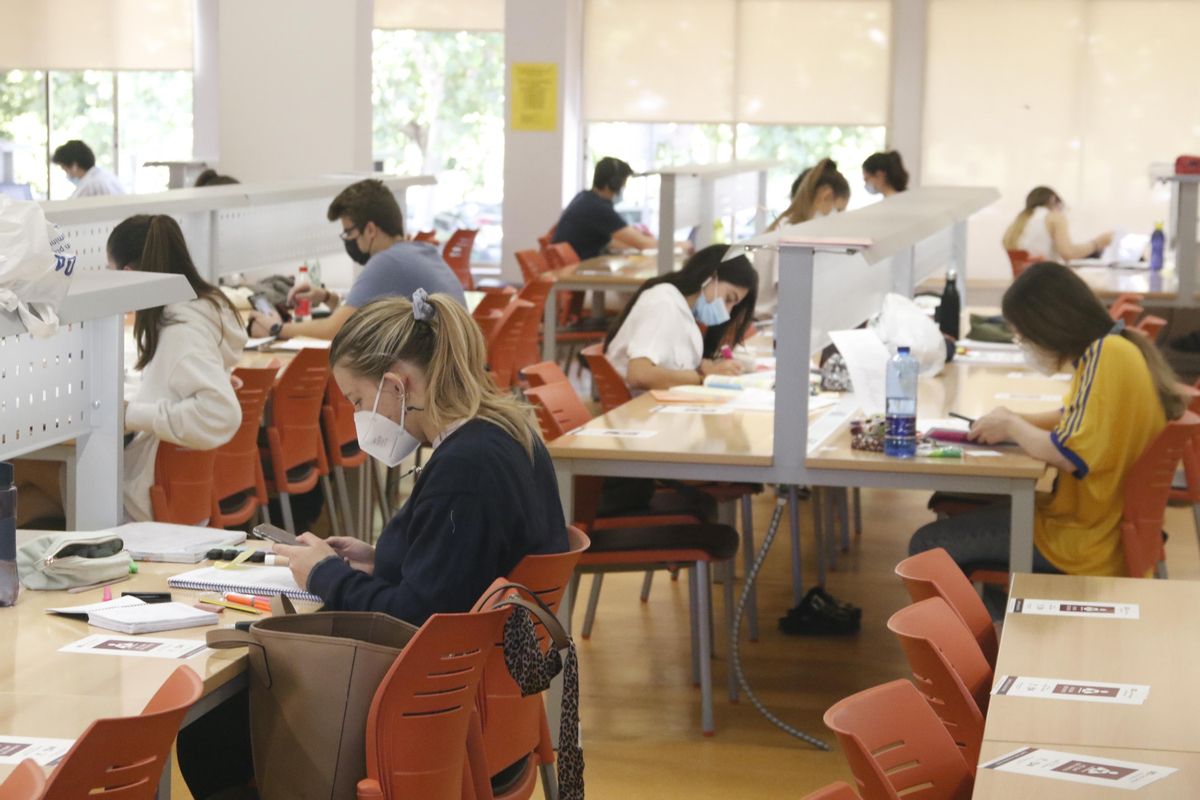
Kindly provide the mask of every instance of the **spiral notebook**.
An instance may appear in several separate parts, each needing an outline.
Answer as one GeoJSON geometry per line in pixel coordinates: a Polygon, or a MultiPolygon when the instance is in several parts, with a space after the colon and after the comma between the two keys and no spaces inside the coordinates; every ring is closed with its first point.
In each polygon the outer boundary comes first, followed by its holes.
{"type": "Polygon", "coordinates": [[[173,588],[215,592],[232,592],[268,596],[283,594],[292,599],[317,603],[321,603],[323,599],[302,589],[293,579],[290,569],[285,566],[263,566],[241,565],[230,569],[221,569],[213,567],[200,568],[179,574],[168,579],[168,585],[173,588]]]}

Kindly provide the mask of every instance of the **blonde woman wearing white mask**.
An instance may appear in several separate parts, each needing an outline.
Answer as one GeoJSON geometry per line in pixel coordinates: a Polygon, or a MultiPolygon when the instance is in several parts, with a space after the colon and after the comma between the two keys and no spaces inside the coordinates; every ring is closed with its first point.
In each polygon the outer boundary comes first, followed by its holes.
{"type": "Polygon", "coordinates": [[[466,612],[493,580],[510,572],[525,555],[565,552],[567,535],[553,467],[529,408],[497,390],[484,368],[486,348],[478,326],[454,298],[417,290],[412,299],[390,298],[372,302],[355,312],[331,343],[330,361],[336,382],[354,408],[360,446],[378,460],[393,467],[423,443],[435,449],[417,478],[409,500],[382,530],[376,548],[349,537],[320,538],[303,533],[300,546],[275,545],[275,552],[288,556],[296,582],[321,597],[329,609],[384,612],[418,625],[433,613],[466,612]]]}

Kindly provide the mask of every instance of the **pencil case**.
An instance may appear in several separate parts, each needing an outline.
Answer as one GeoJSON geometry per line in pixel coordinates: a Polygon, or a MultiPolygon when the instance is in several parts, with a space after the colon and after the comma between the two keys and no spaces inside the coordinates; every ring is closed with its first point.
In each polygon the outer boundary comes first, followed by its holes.
{"type": "Polygon", "coordinates": [[[89,585],[128,575],[132,560],[121,538],[110,534],[87,536],[72,533],[41,536],[28,542],[18,549],[17,558],[18,573],[23,584],[30,590],[60,590],[89,585]]]}
{"type": "Polygon", "coordinates": [[[932,428],[925,434],[927,438],[941,442],[949,442],[961,444],[966,443],[970,443],[969,432],[955,429],[936,428],[932,428]]]}

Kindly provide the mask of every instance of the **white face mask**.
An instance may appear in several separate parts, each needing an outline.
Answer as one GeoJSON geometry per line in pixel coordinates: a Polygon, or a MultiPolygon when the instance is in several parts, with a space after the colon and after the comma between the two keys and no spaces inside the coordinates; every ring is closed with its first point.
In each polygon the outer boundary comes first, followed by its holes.
{"type": "Polygon", "coordinates": [[[1055,355],[1032,343],[1022,340],[1019,344],[1025,364],[1041,374],[1049,376],[1057,373],[1061,365],[1060,359],[1055,355]]]}
{"type": "Polygon", "coordinates": [[[401,396],[401,421],[397,423],[377,412],[383,383],[382,377],[372,409],[357,411],[354,416],[357,437],[361,450],[390,468],[398,465],[410,454],[419,447],[420,442],[405,430],[403,426],[407,409],[405,396],[401,396]]]}

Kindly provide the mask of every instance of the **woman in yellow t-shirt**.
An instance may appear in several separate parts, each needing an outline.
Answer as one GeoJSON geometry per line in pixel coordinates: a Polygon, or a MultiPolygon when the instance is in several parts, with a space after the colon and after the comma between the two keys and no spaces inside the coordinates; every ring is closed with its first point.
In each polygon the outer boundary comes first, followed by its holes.
{"type": "MultiPolygon", "coordinates": [[[[1171,420],[1183,415],[1186,401],[1175,391],[1176,377],[1150,339],[1113,321],[1087,285],[1067,267],[1044,261],[1029,268],[1007,289],[1001,307],[1029,366],[1047,375],[1070,369],[1074,371],[1062,409],[1035,414],[1018,414],[1000,406],[971,425],[971,440],[984,444],[1012,441],[1028,454],[1058,469],[1053,492],[1038,496],[1035,509],[1034,571],[1092,575],[1126,575],[1120,536],[1124,480],[1131,466],[1171,420]]],[[[964,569],[1007,566],[1010,534],[1010,509],[1004,503],[930,523],[916,532],[909,545],[910,554],[943,546],[964,569]]]]}

